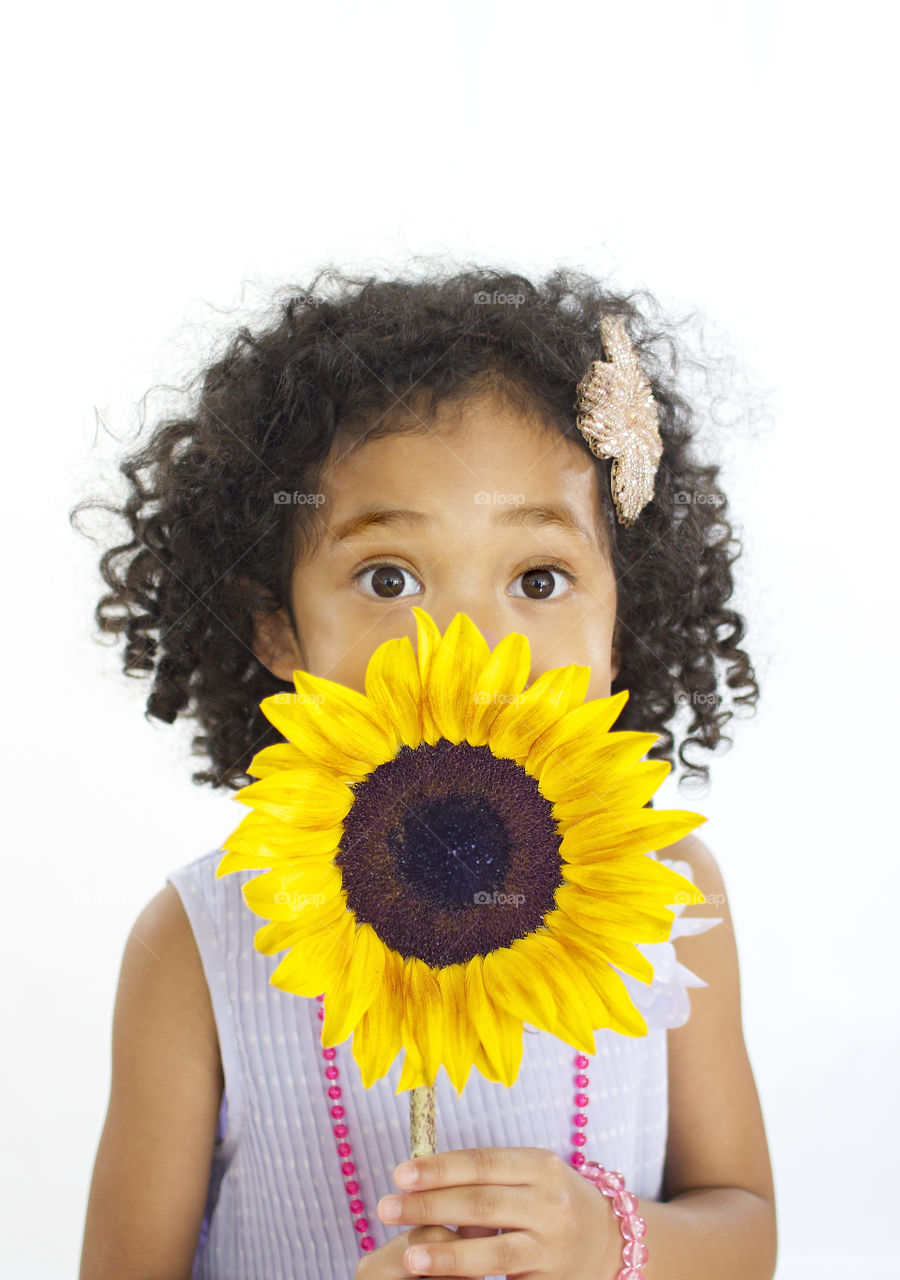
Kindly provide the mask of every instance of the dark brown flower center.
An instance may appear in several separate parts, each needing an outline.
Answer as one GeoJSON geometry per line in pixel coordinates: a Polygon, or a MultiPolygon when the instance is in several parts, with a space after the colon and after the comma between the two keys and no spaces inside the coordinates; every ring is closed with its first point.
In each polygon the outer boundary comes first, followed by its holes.
{"type": "Polygon", "coordinates": [[[436,744],[402,748],[396,757],[353,785],[355,799],[335,858],[349,905],[359,921],[373,926],[383,943],[406,957],[416,956],[432,967],[445,967],[506,946],[541,927],[547,914],[555,908],[555,892],[562,886],[560,840],[550,802],[542,795],[534,778],[512,760],[495,757],[488,747],[441,740],[436,744]]]}

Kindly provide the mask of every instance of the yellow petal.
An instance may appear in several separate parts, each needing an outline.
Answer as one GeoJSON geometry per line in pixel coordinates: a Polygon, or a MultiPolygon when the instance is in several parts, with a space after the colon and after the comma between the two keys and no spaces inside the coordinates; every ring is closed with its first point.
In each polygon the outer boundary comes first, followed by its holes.
{"type": "Polygon", "coordinates": [[[646,1035],[648,1028],[643,1016],[635,1005],[622,979],[603,961],[598,962],[591,951],[570,940],[567,944],[568,954],[576,966],[581,982],[580,991],[592,1008],[592,1017],[594,1028],[608,1027],[618,1033],[634,1036],[646,1035]]]}
{"type": "Polygon", "coordinates": [[[264,870],[273,867],[275,861],[271,856],[227,851],[218,864],[215,873],[217,878],[242,870],[264,870]]]}
{"type": "Polygon", "coordinates": [[[293,673],[297,694],[280,693],[262,700],[259,707],[273,725],[292,743],[322,767],[338,777],[359,780],[380,764],[392,758],[394,753],[393,734],[389,735],[377,721],[375,714],[364,696],[340,684],[299,671],[293,673]]]}
{"type": "Polygon", "coordinates": [[[462,1092],[473,1063],[478,1040],[477,1033],[468,1011],[466,1003],[465,964],[452,964],[439,969],[437,974],[443,996],[443,1058],[445,1069],[458,1094],[462,1092]]]}
{"type": "Polygon", "coordinates": [[[422,1083],[432,1085],[440,1065],[443,1045],[443,1001],[440,984],[434,971],[418,957],[409,957],[401,971],[402,991],[401,1033],[407,1049],[413,1045],[413,1054],[421,1064],[422,1083]]]}
{"type": "Polygon", "coordinates": [[[325,998],[321,1043],[327,1048],[344,1041],[354,1030],[372,1003],[380,986],[385,967],[385,947],[375,930],[367,923],[363,923],[350,933],[350,949],[346,954],[345,963],[337,967],[325,998]]]}
{"type": "Polygon", "coordinates": [[[386,729],[390,726],[396,730],[397,744],[415,748],[422,742],[422,690],[416,657],[409,637],[387,641],[377,647],[368,663],[365,678],[366,695],[376,709],[381,722],[386,729]]]}
{"type": "Polygon", "coordinates": [[[314,945],[313,936],[321,930],[333,929],[347,909],[345,895],[341,894],[315,910],[301,913],[288,921],[274,921],[259,928],[254,935],[254,948],[262,954],[273,955],[282,950],[304,943],[314,945]]]}
{"type": "Polygon", "coordinates": [[[567,882],[579,885],[593,892],[628,901],[644,902],[652,898],[666,905],[680,901],[678,894],[689,895],[697,888],[687,879],[646,854],[628,855],[606,858],[593,864],[563,864],[561,869],[563,877],[567,882]]]}
{"type": "Polygon", "coordinates": [[[646,853],[660,849],[687,834],[707,820],[703,816],[690,811],[641,809],[621,812],[600,813],[571,822],[572,808],[564,805],[554,806],[554,816],[561,831],[560,854],[567,862],[582,864],[628,853],[646,853]]]}
{"type": "Polygon", "coordinates": [[[546,760],[566,744],[577,743],[582,750],[589,744],[598,744],[620,714],[629,696],[629,690],[622,690],[618,694],[581,703],[570,710],[536,739],[525,763],[527,770],[534,776],[539,776],[546,760]]]}
{"type": "Polygon", "coordinates": [[[501,1004],[511,1016],[552,1033],[555,1029],[557,1018],[557,1004],[539,964],[535,964],[532,951],[528,944],[531,939],[518,939],[508,948],[499,948],[484,956],[483,967],[484,986],[492,1002],[501,1004]]]}
{"type": "Polygon", "coordinates": [[[600,797],[613,783],[626,776],[646,752],[657,742],[658,734],[630,731],[617,731],[603,736],[595,742],[562,744],[546,761],[540,771],[539,779],[541,792],[555,803],[573,805],[576,800],[582,812],[591,812],[602,803],[600,797]]]}
{"type": "Polygon", "coordinates": [[[304,827],[329,828],[341,823],[352,808],[354,797],[350,787],[326,771],[314,767],[281,771],[244,787],[234,795],[234,799],[258,811],[284,821],[302,822],[304,827]]]}
{"type": "Polygon", "coordinates": [[[671,765],[666,761],[648,761],[642,760],[633,766],[629,773],[614,782],[605,790],[598,793],[597,806],[616,811],[642,808],[653,796],[671,771],[671,765]]]}
{"type": "Polygon", "coordinates": [[[522,1053],[522,1023],[507,1012],[502,1005],[493,1001],[485,987],[482,956],[475,954],[466,966],[466,1001],[482,1047],[484,1058],[490,1065],[489,1079],[497,1080],[509,1086],[513,1084],[520,1068],[522,1053]]]}
{"type": "MultiPolygon", "coordinates": [[[[578,916],[581,920],[594,922],[596,928],[612,937],[631,942],[650,943],[668,940],[674,913],[653,894],[646,894],[637,899],[633,896],[625,899],[615,898],[585,890],[578,903],[578,916]]],[[[572,869],[565,867],[563,874],[567,876],[572,869]]]]}
{"type": "Polygon", "coordinates": [[[564,949],[548,932],[534,932],[529,940],[534,946],[534,953],[548,981],[552,986],[557,999],[557,1020],[555,1034],[582,1052],[592,1055],[596,1052],[593,1031],[596,1024],[592,1019],[591,1010],[585,1000],[585,994],[593,995],[584,991],[573,977],[571,965],[564,949]]]}
{"type": "Polygon", "coordinates": [[[423,741],[433,746],[442,737],[435,725],[430,707],[428,694],[430,679],[430,670],[435,652],[440,644],[441,634],[435,622],[427,612],[419,607],[411,606],[417,625],[417,663],[423,696],[423,712],[422,729],[423,741]]]}
{"type": "Polygon", "coordinates": [[[402,958],[394,949],[384,948],[385,965],[378,991],[353,1033],[352,1052],[360,1071],[364,1087],[368,1089],[378,1079],[386,1075],[402,1046],[400,1019],[401,978],[402,958]]]}
{"type": "Polygon", "coordinates": [[[327,862],[310,861],[277,868],[256,877],[242,886],[242,893],[247,906],[255,913],[269,920],[288,921],[305,912],[320,910],[340,893],[343,879],[338,868],[327,862]]]}
{"type": "Polygon", "coordinates": [[[247,769],[248,774],[258,778],[263,778],[280,771],[315,766],[316,761],[290,743],[276,743],[264,748],[254,755],[247,769]]]}
{"type": "Polygon", "coordinates": [[[421,1056],[414,1041],[404,1043],[404,1055],[403,1064],[395,1093],[396,1094],[419,1087],[427,1083],[421,1056]]]}
{"type": "Polygon", "coordinates": [[[457,612],[431,655],[425,694],[433,724],[442,737],[453,743],[460,743],[465,736],[467,724],[473,706],[477,680],[490,656],[489,646],[472,620],[465,613],[457,612]]]}
{"type": "Polygon", "coordinates": [[[314,997],[321,993],[328,994],[335,968],[344,962],[344,957],[351,944],[350,935],[354,927],[353,913],[344,910],[332,926],[319,929],[312,937],[293,947],[274,970],[270,978],[270,984],[295,994],[314,997]]]}
{"type": "Polygon", "coordinates": [[[653,965],[634,944],[604,933],[591,918],[589,912],[582,915],[579,911],[579,898],[581,891],[575,886],[570,885],[557,892],[558,910],[551,912],[546,919],[546,926],[555,937],[564,944],[574,941],[595,958],[595,963],[607,962],[645,983],[651,982],[653,977],[653,965]]]}
{"type": "Polygon", "coordinates": [[[573,664],[545,672],[515,701],[502,708],[490,726],[489,747],[495,755],[512,759],[521,764],[527,759],[536,739],[570,710],[584,700],[590,678],[590,667],[573,664]]]}
{"type": "Polygon", "coordinates": [[[485,1052],[480,1040],[476,1049],[473,1066],[489,1080],[496,1083],[505,1083],[485,1052]]]}
{"type": "MultiPolygon", "coordinates": [[[[339,845],[343,832],[342,826],[325,829],[306,829],[302,824],[285,822],[251,811],[223,843],[222,848],[235,854],[249,855],[254,860],[264,857],[270,859],[269,866],[296,857],[313,856],[332,857],[339,845]]],[[[231,869],[236,869],[236,862],[232,859],[231,869]]],[[[255,860],[247,865],[258,865],[255,860]]]]}
{"type": "Polygon", "coordinates": [[[531,665],[530,648],[527,636],[519,633],[510,633],[497,644],[477,678],[466,726],[466,739],[473,745],[487,745],[491,724],[502,709],[515,702],[525,689],[531,665]]]}

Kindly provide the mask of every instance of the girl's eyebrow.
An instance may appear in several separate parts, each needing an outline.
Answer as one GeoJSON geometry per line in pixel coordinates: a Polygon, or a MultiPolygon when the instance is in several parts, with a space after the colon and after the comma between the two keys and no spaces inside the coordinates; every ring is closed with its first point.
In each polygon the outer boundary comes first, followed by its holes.
{"type": "MultiPolygon", "coordinates": [[[[502,505],[495,514],[494,523],[501,526],[553,527],[574,535],[587,546],[596,547],[597,541],[578,519],[570,505],[564,502],[545,502],[541,503],[502,505]]],[[[336,525],[331,532],[330,546],[360,537],[373,530],[390,529],[404,525],[422,528],[435,525],[434,517],[428,513],[402,508],[370,508],[358,512],[336,525]]]]}

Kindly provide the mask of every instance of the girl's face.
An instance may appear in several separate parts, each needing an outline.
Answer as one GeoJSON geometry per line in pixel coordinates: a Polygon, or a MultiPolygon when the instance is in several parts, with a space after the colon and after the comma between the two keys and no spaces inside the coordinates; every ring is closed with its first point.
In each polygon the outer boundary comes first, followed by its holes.
{"type": "Polygon", "coordinates": [[[608,696],[619,665],[612,646],[617,605],[614,574],[602,541],[601,509],[593,461],[582,449],[488,393],[455,408],[442,405],[432,429],[416,434],[392,434],[334,454],[324,473],[316,550],[296,564],[291,586],[299,643],[282,611],[259,624],[254,652],[276,676],[289,683],[297,667],[364,692],[365,669],[372,652],[386,639],[409,636],[415,650],[417,629],[411,605],[425,608],[443,632],[457,612],[468,613],[492,648],[510,631],[525,633],[531,644],[532,667],[529,682],[552,667],[576,663],[592,667],[587,699],[608,696]]]}

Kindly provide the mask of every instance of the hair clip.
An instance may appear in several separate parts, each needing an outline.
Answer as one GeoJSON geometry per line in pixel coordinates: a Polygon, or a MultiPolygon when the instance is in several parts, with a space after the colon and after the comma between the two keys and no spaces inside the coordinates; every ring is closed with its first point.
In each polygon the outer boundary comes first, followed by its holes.
{"type": "Polygon", "coordinates": [[[656,473],[663,447],[658,427],[658,408],[648,380],[644,374],[621,317],[609,314],[600,319],[601,339],[610,361],[594,361],[578,384],[575,404],[578,428],[596,458],[614,458],[611,470],[611,489],[619,523],[631,526],[643,508],[653,498],[656,473]]]}

